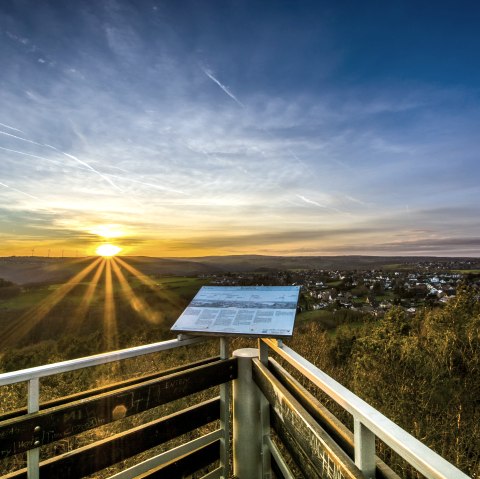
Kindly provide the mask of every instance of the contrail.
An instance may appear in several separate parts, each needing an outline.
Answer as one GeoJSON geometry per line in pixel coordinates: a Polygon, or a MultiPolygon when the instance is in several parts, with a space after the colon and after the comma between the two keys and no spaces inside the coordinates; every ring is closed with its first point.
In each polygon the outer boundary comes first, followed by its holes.
{"type": "Polygon", "coordinates": [[[2,126],[10,129],[16,131],[23,133],[25,133],[21,130],[8,125],[4,124],[0,122],[0,126],[2,126]]]}
{"type": "Polygon", "coordinates": [[[123,193],[125,192],[119,187],[111,180],[94,168],[87,163],[74,156],[64,152],[50,145],[44,144],[39,143],[31,140],[8,133],[1,131],[0,130],[0,134],[6,135],[26,142],[40,146],[49,148],[54,150],[76,161],[84,166],[99,176],[106,181],[112,186],[123,193]]]}
{"type": "Polygon", "coordinates": [[[297,197],[303,201],[309,204],[311,204],[322,208],[326,208],[326,206],[319,203],[315,201],[305,197],[301,195],[296,195],[296,197],[297,197]]]}
{"type": "Polygon", "coordinates": [[[62,151],[50,145],[41,145],[52,149],[72,159],[82,165],[99,176],[106,181],[112,186],[124,194],[124,190],[123,190],[119,187],[111,180],[100,172],[87,163],[72,155],[62,151]]]}
{"type": "MultiPolygon", "coordinates": [[[[243,108],[246,106],[241,102],[238,99],[231,91],[216,78],[213,75],[208,69],[201,67],[202,71],[214,82],[231,98],[238,104],[243,108]]],[[[308,171],[311,171],[305,163],[295,154],[289,149],[286,151],[300,164],[308,171]]],[[[266,153],[260,148],[257,147],[260,152],[266,157],[266,153]]],[[[263,128],[260,129],[269,134],[273,139],[274,137],[263,128]]],[[[321,204],[317,206],[322,206],[321,204]]]]}
{"type": "MultiPolygon", "coordinates": [[[[46,158],[41,156],[35,155],[20,151],[6,148],[0,146],[0,149],[9,152],[11,152],[38,159],[42,160],[61,166],[65,166],[64,164],[59,161],[46,158]]],[[[70,167],[77,168],[83,170],[87,170],[87,168],[85,168],[77,166],[72,166],[70,167]]]]}
{"type": "MultiPolygon", "coordinates": [[[[55,164],[56,165],[77,169],[84,171],[90,171],[90,169],[86,167],[79,165],[66,165],[57,160],[53,160],[48,158],[28,153],[22,151],[5,148],[0,146],[0,150],[2,150],[38,159],[55,164]]],[[[138,180],[132,178],[126,177],[105,173],[104,176],[115,178],[123,181],[141,184],[146,186],[151,187],[162,190],[183,195],[188,195],[185,192],[156,184],[149,183],[138,180]]],[[[124,171],[128,173],[125,169],[124,171]]]]}
{"type": "Polygon", "coordinates": [[[364,206],[366,206],[366,203],[358,199],[348,195],[346,195],[345,198],[350,201],[361,205],[364,206]]]}
{"type": "Polygon", "coordinates": [[[240,102],[232,92],[224,85],[217,79],[216,79],[210,71],[202,67],[201,68],[202,70],[205,74],[207,76],[214,82],[232,99],[239,105],[243,108],[245,108],[244,104],[240,102]]]}
{"type": "Polygon", "coordinates": [[[0,181],[0,186],[2,186],[4,187],[12,190],[37,200],[40,198],[34,196],[30,194],[17,189],[13,187],[7,185],[1,182],[0,181]]]}
{"type": "Polygon", "coordinates": [[[304,196],[300,195],[295,195],[296,197],[309,204],[311,204],[319,207],[328,210],[334,211],[344,215],[351,216],[351,213],[346,212],[334,207],[330,206],[326,206],[319,203],[304,196]]]}
{"type": "Polygon", "coordinates": [[[11,134],[6,132],[0,131],[0,134],[6,135],[23,141],[40,146],[44,146],[43,144],[21,137],[11,134]]]}
{"type": "Polygon", "coordinates": [[[122,180],[140,184],[143,185],[166,191],[189,196],[185,192],[171,188],[155,184],[145,182],[138,180],[137,180],[130,178],[123,177],[116,175],[106,173],[105,175],[114,178],[122,180]]]}

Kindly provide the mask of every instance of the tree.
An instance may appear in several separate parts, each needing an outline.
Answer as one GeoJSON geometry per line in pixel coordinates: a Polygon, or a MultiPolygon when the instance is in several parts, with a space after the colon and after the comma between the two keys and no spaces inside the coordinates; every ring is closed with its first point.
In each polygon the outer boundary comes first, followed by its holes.
{"type": "Polygon", "coordinates": [[[13,282],[0,278],[0,300],[4,299],[8,299],[12,298],[16,296],[21,293],[21,288],[13,282]]]}
{"type": "MultiPolygon", "coordinates": [[[[442,309],[426,309],[419,312],[412,321],[401,309],[394,308],[380,321],[372,327],[368,335],[357,339],[353,348],[352,375],[352,386],[355,392],[390,418],[452,462],[471,475],[480,474],[480,411],[477,404],[480,393],[480,305],[472,289],[462,288],[455,299],[442,309]]],[[[401,477],[417,477],[411,470],[404,470],[401,477]]]]}

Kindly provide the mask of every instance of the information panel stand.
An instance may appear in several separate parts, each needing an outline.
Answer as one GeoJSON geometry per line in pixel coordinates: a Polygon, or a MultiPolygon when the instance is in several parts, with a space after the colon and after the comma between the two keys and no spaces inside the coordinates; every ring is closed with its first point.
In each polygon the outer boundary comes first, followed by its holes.
{"type": "Polygon", "coordinates": [[[277,338],[287,338],[292,337],[300,286],[240,286],[236,287],[210,286],[203,286],[173,326],[172,331],[178,332],[224,336],[228,335],[277,338]]]}

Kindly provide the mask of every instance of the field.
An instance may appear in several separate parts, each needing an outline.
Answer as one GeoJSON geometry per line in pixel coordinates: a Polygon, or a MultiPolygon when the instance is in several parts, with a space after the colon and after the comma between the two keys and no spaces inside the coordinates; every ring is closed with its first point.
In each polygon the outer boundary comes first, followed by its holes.
{"type": "Polygon", "coordinates": [[[321,310],[307,311],[296,314],[296,325],[300,330],[310,323],[315,323],[316,326],[322,329],[329,331],[329,333],[334,333],[337,327],[343,324],[347,324],[355,326],[358,325],[363,325],[367,316],[363,313],[344,309],[342,310],[335,311],[321,310]]]}
{"type": "Polygon", "coordinates": [[[326,329],[331,329],[336,327],[337,323],[334,316],[334,313],[330,311],[320,310],[316,310],[314,311],[308,311],[302,312],[297,314],[296,320],[298,324],[305,322],[315,322],[322,325],[326,329]]]}
{"type": "MultiPolygon", "coordinates": [[[[36,344],[42,341],[59,340],[74,336],[76,340],[80,338],[97,337],[98,348],[102,350],[125,346],[133,336],[143,335],[150,340],[168,336],[170,327],[199,289],[207,281],[195,277],[167,276],[139,277],[123,272],[124,281],[111,274],[111,286],[107,285],[104,275],[96,278],[93,270],[84,280],[72,283],[36,284],[23,287],[20,293],[12,298],[0,299],[0,328],[4,333],[0,339],[2,349],[23,347],[36,344]]],[[[93,349],[90,353],[100,352],[93,349]]]]}

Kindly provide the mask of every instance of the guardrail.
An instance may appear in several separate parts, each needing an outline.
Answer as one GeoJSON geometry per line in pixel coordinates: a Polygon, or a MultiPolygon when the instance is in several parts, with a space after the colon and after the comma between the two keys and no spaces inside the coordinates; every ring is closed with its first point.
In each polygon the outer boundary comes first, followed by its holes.
{"type": "Polygon", "coordinates": [[[187,443],[142,462],[113,476],[119,479],[138,477],[172,477],[193,472],[216,462],[221,464],[207,476],[211,478],[229,475],[229,424],[230,396],[227,384],[236,377],[236,360],[229,358],[227,341],[220,338],[220,357],[204,359],[187,365],[83,392],[44,403],[39,404],[40,379],[58,374],[194,344],[206,340],[201,338],[179,337],[177,339],[24,370],[0,375],[0,386],[28,381],[28,407],[12,411],[0,416],[0,459],[27,452],[27,467],[7,474],[4,479],[79,478],[94,473],[200,427],[220,419],[220,428],[187,443]],[[106,438],[39,462],[39,449],[79,434],[152,409],[156,407],[220,384],[220,396],[203,402],[106,438]]]}
{"type": "MultiPolygon", "coordinates": [[[[280,341],[269,339],[263,339],[259,341],[259,360],[253,360],[253,378],[272,406],[273,420],[279,435],[285,437],[282,428],[295,438],[294,446],[304,453],[306,463],[310,462],[312,474],[316,473],[321,477],[362,477],[366,478],[383,477],[394,474],[375,457],[375,442],[376,436],[428,479],[468,479],[468,476],[398,426],[368,404],[280,341]],[[271,363],[278,376],[283,376],[283,384],[290,384],[290,392],[268,369],[268,354],[270,348],[354,417],[353,452],[351,446],[351,439],[344,431],[337,431],[343,443],[343,450],[353,453],[353,462],[348,455],[344,456],[335,448],[338,442],[330,443],[330,435],[324,436],[325,431],[312,416],[291,393],[295,389],[299,390],[290,377],[284,374],[276,363],[271,363]]],[[[316,405],[304,395],[303,403],[310,402],[310,410],[316,405]]],[[[293,477],[288,471],[284,477],[293,477]]]]}
{"type": "Polygon", "coordinates": [[[229,478],[232,458],[234,476],[239,479],[293,478],[302,475],[307,478],[336,479],[398,479],[397,474],[375,456],[375,439],[380,439],[428,479],[469,479],[466,475],[298,354],[277,340],[260,339],[257,348],[239,349],[230,357],[228,339],[220,338],[219,357],[202,359],[186,365],[75,394],[39,404],[40,380],[48,376],[199,343],[204,338],[181,336],[174,340],[29,369],[0,375],[0,386],[22,382],[28,382],[28,407],[0,414],[0,458],[27,453],[27,467],[7,474],[4,479],[77,478],[92,474],[191,431],[219,420],[220,424],[199,437],[142,461],[110,476],[115,479],[156,477],[179,478],[209,466],[202,479],[229,478]],[[68,438],[143,412],[183,397],[219,385],[221,395],[88,444],[63,454],[53,455],[40,463],[39,451],[68,438]],[[269,354],[274,353],[353,416],[353,434],[269,354]],[[233,446],[230,445],[231,426],[233,430],[233,446]],[[231,409],[233,413],[232,427],[230,420],[231,409]],[[229,390],[233,381],[233,396],[229,390]]]}

